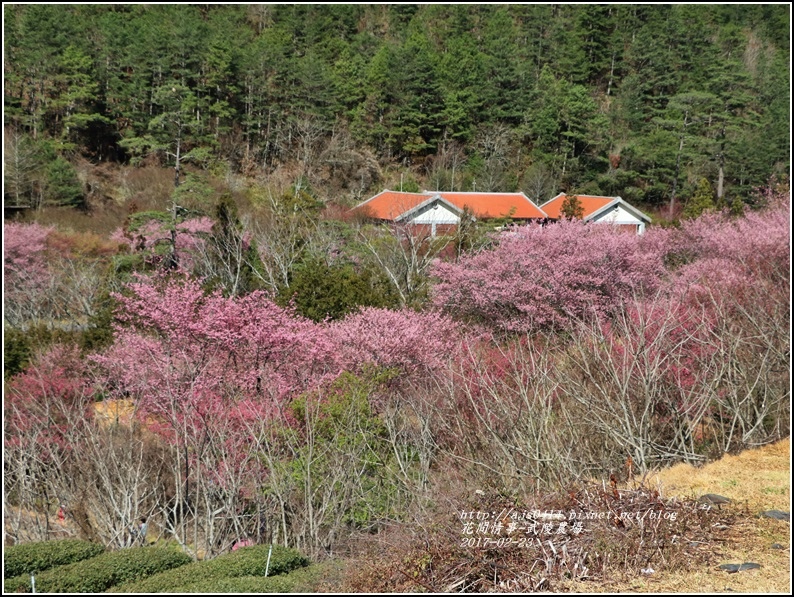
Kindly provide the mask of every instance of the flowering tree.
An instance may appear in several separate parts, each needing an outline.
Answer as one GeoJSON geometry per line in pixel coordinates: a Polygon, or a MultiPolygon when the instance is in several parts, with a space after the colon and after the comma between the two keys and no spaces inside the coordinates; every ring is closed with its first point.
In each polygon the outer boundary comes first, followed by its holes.
{"type": "Polygon", "coordinates": [[[426,374],[443,369],[455,353],[458,335],[456,322],[439,313],[429,312],[420,313],[407,309],[396,311],[386,309],[370,307],[330,325],[331,338],[338,344],[338,353],[343,364],[348,370],[359,370],[362,365],[369,364],[379,367],[395,369],[400,373],[406,375],[426,374]]]}
{"type": "Polygon", "coordinates": [[[5,223],[4,227],[5,243],[4,275],[5,323],[17,329],[27,330],[37,325],[68,330],[82,329],[95,314],[104,280],[104,266],[110,256],[117,252],[118,245],[90,233],[64,233],[56,231],[54,227],[45,227],[38,224],[5,223]]]}
{"type": "Polygon", "coordinates": [[[790,260],[790,197],[787,190],[780,190],[767,196],[768,205],[764,210],[746,212],[741,218],[731,218],[727,213],[705,214],[698,218],[683,223],[681,230],[670,239],[670,254],[676,257],[679,264],[675,283],[678,290],[695,298],[700,294],[720,287],[728,297],[741,289],[761,288],[763,294],[771,293],[776,299],[788,297],[790,260]]]}
{"type": "MultiPolygon", "coordinates": [[[[171,246],[171,224],[161,218],[153,217],[142,221],[134,220],[113,232],[110,239],[121,245],[127,245],[132,252],[148,255],[154,262],[159,263],[164,259],[164,251],[171,246]]],[[[192,271],[200,262],[207,251],[206,242],[213,229],[214,221],[210,218],[202,216],[197,218],[191,218],[175,224],[174,246],[180,267],[186,271],[192,271]]]]}
{"type": "Polygon", "coordinates": [[[54,228],[33,224],[4,223],[4,320],[12,326],[20,326],[26,321],[43,319],[47,314],[52,276],[46,260],[47,238],[54,232],[54,228]]]}
{"type": "Polygon", "coordinates": [[[171,533],[185,544],[196,543],[197,536],[190,538],[188,533],[198,534],[196,500],[204,501],[201,512],[210,517],[201,523],[210,553],[222,547],[235,527],[224,526],[239,507],[243,493],[253,491],[249,484],[263,475],[246,430],[252,420],[270,420],[283,409],[288,399],[314,386],[321,379],[338,371],[330,342],[321,328],[272,302],[267,294],[258,291],[239,298],[205,293],[196,281],[176,275],[142,279],[128,287],[128,294],[116,297],[119,302],[117,340],[109,350],[92,358],[99,367],[99,380],[107,396],[131,398],[150,430],[162,436],[170,445],[175,480],[166,518],[171,533]]]}
{"type": "MultiPolygon", "coordinates": [[[[678,460],[700,461],[718,453],[771,441],[789,433],[790,245],[788,195],[773,192],[767,209],[736,219],[710,213],[675,230],[651,230],[641,237],[575,221],[501,235],[499,246],[448,264],[437,264],[436,310],[364,308],[337,321],[313,322],[274,302],[271,294],[257,291],[239,296],[211,290],[186,272],[172,271],[137,277],[117,296],[115,344],[85,360],[62,346],[42,355],[9,385],[5,403],[8,527],[19,537],[24,525],[18,506],[43,509],[39,525],[27,525],[35,537],[49,537],[50,510],[64,498],[83,527],[110,545],[127,546],[129,526],[137,517],[155,515],[165,534],[209,555],[222,553],[243,537],[283,542],[318,554],[334,552],[336,542],[352,528],[373,528],[430,490],[434,472],[451,464],[467,480],[494,481],[521,491],[622,466],[627,459],[640,470],[678,460]],[[95,416],[99,405],[126,404],[133,412],[130,427],[95,416]],[[464,327],[451,316],[486,325],[464,327]]],[[[30,238],[18,234],[6,251],[6,267],[11,276],[40,259],[43,264],[56,235],[39,231],[30,238]]]]}
{"type": "Polygon", "coordinates": [[[79,450],[79,438],[91,420],[90,404],[92,399],[90,389],[84,377],[84,368],[76,349],[56,346],[39,356],[36,366],[18,375],[9,382],[4,399],[4,460],[6,473],[4,477],[4,511],[13,533],[19,538],[23,537],[38,540],[47,540],[52,529],[51,510],[64,502],[73,503],[78,491],[72,473],[79,450]],[[32,527],[24,528],[22,511],[34,512],[32,527]]]}
{"type": "Polygon", "coordinates": [[[587,225],[577,221],[566,221],[544,227],[530,226],[504,238],[498,247],[463,259],[458,263],[438,263],[432,273],[439,279],[433,290],[435,305],[455,316],[491,325],[508,332],[523,332],[533,329],[565,326],[570,321],[590,314],[609,315],[628,297],[656,290],[664,274],[662,256],[656,243],[645,243],[642,237],[625,233],[610,226],[587,225]]]}
{"type": "Polygon", "coordinates": [[[709,344],[721,364],[721,373],[712,395],[713,424],[711,430],[715,444],[723,451],[760,444],[786,434],[788,430],[790,351],[790,194],[785,186],[764,191],[766,208],[756,211],[746,211],[742,217],[732,219],[726,214],[707,214],[685,223],[671,241],[671,251],[680,265],[675,269],[670,293],[686,304],[688,311],[706,311],[713,323],[709,344]]]}

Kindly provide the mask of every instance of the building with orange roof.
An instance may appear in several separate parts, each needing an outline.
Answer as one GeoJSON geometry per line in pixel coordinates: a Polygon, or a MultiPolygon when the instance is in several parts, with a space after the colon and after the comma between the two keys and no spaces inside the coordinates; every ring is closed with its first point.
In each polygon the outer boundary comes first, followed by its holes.
{"type": "Polygon", "coordinates": [[[475,218],[484,220],[502,218],[508,218],[519,221],[541,221],[547,219],[547,215],[523,193],[455,192],[433,191],[425,191],[421,193],[409,193],[393,191],[387,189],[354,207],[352,211],[380,221],[403,222],[429,226],[434,236],[438,227],[447,228],[457,226],[465,210],[471,212],[475,218]]]}
{"type": "MultiPolygon", "coordinates": [[[[635,230],[637,234],[643,234],[646,226],[651,222],[651,218],[619,197],[614,197],[583,195],[574,195],[583,209],[582,220],[588,222],[608,223],[623,227],[629,227],[635,230]]],[[[562,210],[563,204],[568,195],[561,193],[540,206],[550,219],[558,220],[563,217],[562,210]]]]}

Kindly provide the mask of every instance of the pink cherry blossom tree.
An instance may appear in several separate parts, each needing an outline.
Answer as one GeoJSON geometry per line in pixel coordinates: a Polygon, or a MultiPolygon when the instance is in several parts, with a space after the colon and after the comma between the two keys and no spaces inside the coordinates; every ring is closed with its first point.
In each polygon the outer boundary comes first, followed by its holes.
{"type": "Polygon", "coordinates": [[[46,253],[47,249],[46,239],[54,232],[54,227],[47,227],[36,224],[21,224],[8,222],[4,224],[4,319],[10,325],[18,327],[32,320],[40,320],[47,317],[49,310],[52,274],[48,266],[46,253]]]}
{"type": "Polygon", "coordinates": [[[480,322],[508,332],[525,332],[533,329],[566,327],[570,321],[594,314],[602,316],[614,313],[627,298],[652,292],[658,287],[665,273],[659,243],[645,242],[643,237],[625,233],[610,226],[588,225],[578,221],[565,221],[544,227],[531,225],[503,239],[496,248],[463,258],[457,263],[438,263],[433,272],[438,280],[433,290],[434,304],[446,312],[469,321],[480,322]]]}
{"type": "Polygon", "coordinates": [[[200,525],[209,551],[213,552],[231,539],[234,528],[221,524],[238,508],[243,491],[251,495],[263,473],[246,432],[251,419],[271,419],[284,408],[288,401],[339,370],[332,344],[322,328],[275,304],[266,293],[255,292],[242,297],[224,297],[219,293],[206,294],[194,279],[173,274],[140,279],[119,296],[118,327],[114,346],[91,359],[98,367],[98,379],[108,396],[133,400],[148,428],[162,437],[170,445],[175,481],[168,509],[169,532],[184,544],[195,543],[200,525]],[[196,518],[201,513],[211,517],[200,524],[196,518]],[[203,508],[197,509],[198,500],[203,501],[203,508]]]}

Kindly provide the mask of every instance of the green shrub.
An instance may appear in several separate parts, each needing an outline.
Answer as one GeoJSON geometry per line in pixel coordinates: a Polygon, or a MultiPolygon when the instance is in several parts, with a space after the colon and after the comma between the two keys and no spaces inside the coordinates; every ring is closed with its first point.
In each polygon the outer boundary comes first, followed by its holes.
{"type": "Polygon", "coordinates": [[[30,574],[24,574],[8,579],[4,579],[3,584],[3,593],[6,594],[16,592],[30,592],[30,574]]]}
{"type": "Polygon", "coordinates": [[[264,577],[260,576],[248,576],[232,578],[224,578],[205,581],[171,589],[172,593],[202,593],[206,594],[225,593],[278,593],[305,592],[305,587],[299,585],[291,578],[291,574],[264,577]]]}
{"type": "MultiPolygon", "coordinates": [[[[191,562],[191,558],[185,554],[168,548],[138,547],[103,554],[87,560],[51,569],[36,576],[36,592],[56,592],[91,593],[102,592],[118,584],[134,582],[155,574],[181,566],[191,562]]],[[[30,592],[30,578],[27,574],[4,582],[5,592],[17,591],[21,588],[30,592]]]]}
{"type": "Polygon", "coordinates": [[[104,552],[104,547],[98,544],[76,539],[64,539],[66,540],[49,541],[16,545],[6,548],[4,553],[3,578],[9,578],[24,574],[39,573],[61,565],[69,564],[94,557],[104,552]]]}
{"type": "Polygon", "coordinates": [[[328,577],[329,573],[333,575],[334,563],[326,562],[322,564],[313,564],[281,575],[264,577],[258,576],[245,576],[233,578],[226,578],[193,583],[180,587],[174,587],[170,590],[174,593],[204,593],[208,594],[219,593],[309,593],[314,592],[317,584],[328,577]]]}
{"type": "Polygon", "coordinates": [[[53,162],[48,165],[45,192],[47,203],[51,205],[81,207],[85,206],[85,198],[83,188],[78,178],[76,169],[68,161],[61,157],[57,157],[53,162]]]}
{"type": "MultiPolygon", "coordinates": [[[[127,592],[142,593],[173,592],[173,588],[231,578],[254,576],[263,577],[266,569],[269,546],[262,545],[243,548],[230,554],[224,555],[208,561],[196,562],[184,567],[159,574],[140,582],[115,587],[111,592],[127,592]]],[[[273,546],[268,575],[278,575],[308,565],[308,559],[295,550],[280,546],[273,546]]]]}
{"type": "Polygon", "coordinates": [[[308,259],[294,269],[290,286],[281,290],[278,297],[279,303],[283,305],[293,303],[300,314],[317,322],[323,321],[327,318],[339,319],[363,306],[382,307],[396,307],[399,299],[386,276],[372,269],[355,267],[351,264],[342,264],[328,265],[321,259],[308,259]]]}

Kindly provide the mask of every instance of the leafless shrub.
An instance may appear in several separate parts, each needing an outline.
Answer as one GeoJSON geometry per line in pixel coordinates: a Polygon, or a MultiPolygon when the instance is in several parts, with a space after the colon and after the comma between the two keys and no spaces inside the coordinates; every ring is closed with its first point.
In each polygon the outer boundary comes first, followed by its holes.
{"type": "Polygon", "coordinates": [[[406,592],[525,592],[556,589],[566,580],[614,580],[633,577],[663,569],[680,570],[709,561],[711,553],[702,546],[713,547],[721,541],[722,530],[733,523],[732,516],[713,510],[706,510],[694,502],[662,499],[654,490],[643,486],[630,490],[620,490],[612,483],[582,485],[568,490],[545,494],[534,494],[525,501],[490,492],[476,491],[466,497],[456,498],[435,511],[425,523],[412,529],[397,527],[366,543],[359,560],[345,580],[344,589],[351,591],[406,592]]]}

